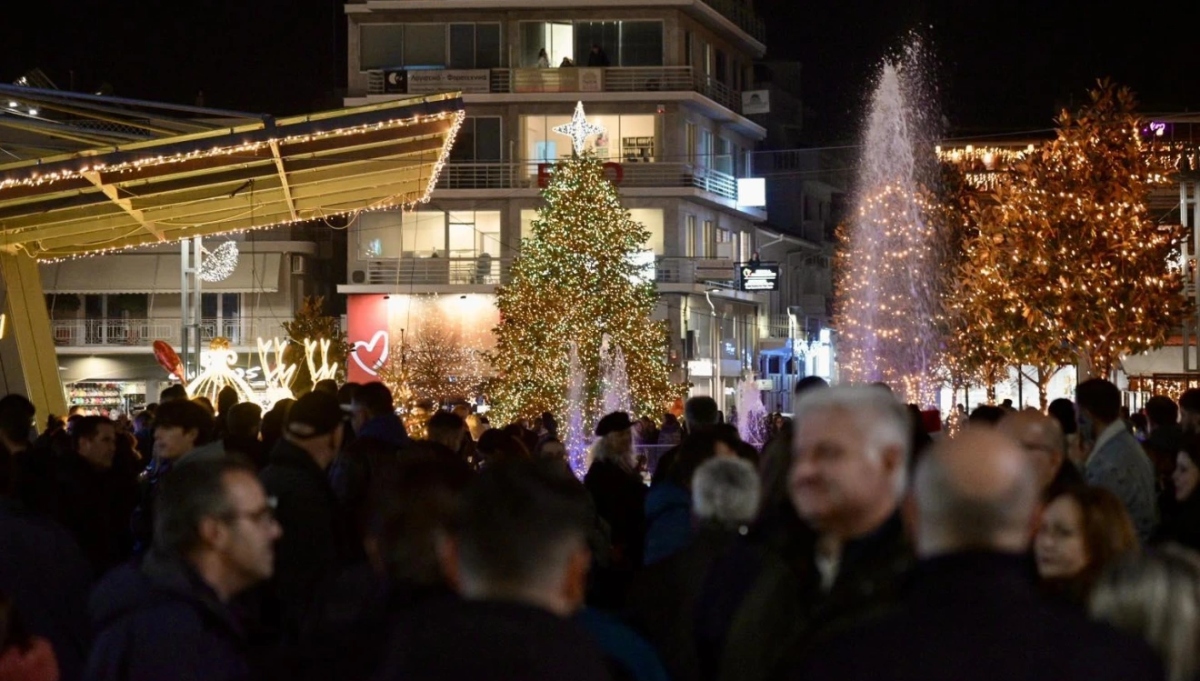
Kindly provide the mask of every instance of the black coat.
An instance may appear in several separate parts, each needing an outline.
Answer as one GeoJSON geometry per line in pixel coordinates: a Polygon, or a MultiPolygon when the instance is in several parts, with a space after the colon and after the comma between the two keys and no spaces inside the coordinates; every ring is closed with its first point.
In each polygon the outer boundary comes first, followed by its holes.
{"type": "Polygon", "coordinates": [[[1073,612],[1057,609],[1038,601],[1028,577],[1024,556],[981,552],[943,556],[921,562],[902,607],[893,614],[848,633],[812,656],[803,667],[797,667],[795,677],[806,680],[935,681],[950,680],[997,681],[1160,681],[1163,677],[1162,667],[1145,643],[1073,612]]]}
{"type": "Polygon", "coordinates": [[[156,681],[162,679],[181,681],[235,681],[249,678],[243,630],[230,609],[219,601],[215,593],[182,561],[164,556],[153,550],[148,553],[140,566],[128,565],[118,568],[105,577],[92,595],[91,610],[98,634],[89,659],[85,676],[86,681],[156,681]]]}
{"type": "Polygon", "coordinates": [[[0,500],[0,590],[10,598],[31,634],[47,639],[53,647],[63,681],[73,681],[81,676],[90,637],[90,629],[86,613],[88,591],[91,583],[91,570],[79,548],[67,532],[48,519],[32,516],[13,502],[0,500]]]}
{"type": "Polygon", "coordinates": [[[822,590],[820,576],[815,566],[815,545],[811,536],[793,536],[790,544],[772,547],[747,543],[737,546],[710,569],[697,609],[697,642],[702,678],[759,681],[780,678],[795,661],[820,645],[823,641],[884,611],[898,599],[901,583],[915,560],[898,513],[894,514],[873,532],[844,545],[837,575],[828,591],[822,590]]]}
{"type": "Polygon", "coordinates": [[[627,471],[611,461],[600,460],[593,463],[583,480],[593,499],[598,517],[608,526],[610,543],[609,555],[597,559],[588,596],[588,604],[603,609],[616,609],[622,606],[631,580],[636,570],[640,569],[643,563],[646,533],[645,504],[647,489],[639,475],[627,471]]]}
{"type": "Polygon", "coordinates": [[[739,536],[737,531],[717,527],[701,527],[693,541],[684,549],[661,561],[646,567],[635,577],[627,599],[626,618],[656,649],[673,681],[692,681],[700,679],[699,664],[694,635],[695,607],[710,567],[739,536]]]}
{"type": "Polygon", "coordinates": [[[474,681],[600,681],[609,679],[604,657],[594,640],[579,624],[533,606],[504,602],[460,601],[449,599],[420,605],[393,621],[387,658],[378,676],[378,680],[451,681],[469,680],[474,681]]]}
{"type": "Polygon", "coordinates": [[[284,439],[278,442],[270,455],[270,462],[259,476],[268,495],[277,498],[276,517],[282,528],[282,535],[276,544],[274,575],[268,588],[263,624],[277,631],[283,641],[297,642],[311,605],[318,596],[351,561],[353,547],[348,519],[334,494],[325,472],[304,450],[284,439]]]}
{"type": "Polygon", "coordinates": [[[97,577],[130,557],[132,546],[132,534],[130,530],[130,518],[137,501],[137,487],[135,478],[115,468],[104,470],[97,469],[76,453],[69,452],[60,458],[56,467],[57,487],[56,491],[55,518],[71,533],[86,555],[97,577]]]}

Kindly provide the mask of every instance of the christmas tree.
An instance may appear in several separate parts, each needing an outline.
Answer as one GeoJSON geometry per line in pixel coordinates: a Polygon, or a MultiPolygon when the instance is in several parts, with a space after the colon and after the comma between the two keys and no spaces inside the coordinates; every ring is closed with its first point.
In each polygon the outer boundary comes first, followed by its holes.
{"type": "Polygon", "coordinates": [[[1013,364],[1033,366],[1043,403],[1046,384],[1057,368],[1078,358],[1100,376],[1106,376],[1121,356],[1160,347],[1184,315],[1188,302],[1182,297],[1180,273],[1172,268],[1183,233],[1179,225],[1159,225],[1147,215],[1146,201],[1157,172],[1152,157],[1143,153],[1133,94],[1104,80],[1091,94],[1090,102],[1076,116],[1064,111],[1059,118],[1056,138],[1016,165],[1010,178],[997,186],[994,202],[980,208],[977,217],[978,235],[968,242],[968,265],[962,269],[976,342],[993,348],[1013,364]]]}
{"type": "MultiPolygon", "coordinates": [[[[546,201],[533,225],[533,238],[524,239],[508,283],[497,290],[501,322],[494,330],[498,345],[488,356],[496,374],[490,397],[497,424],[550,411],[560,416],[566,412],[570,341],[576,341],[584,389],[581,397],[585,423],[593,423],[601,409],[601,343],[606,334],[611,347],[619,348],[624,355],[633,411],[656,418],[682,390],[670,382],[666,361],[667,328],[651,318],[657,299],[652,273],[637,259],[649,238],[649,232],[623,209],[615,187],[605,178],[602,163],[589,153],[581,153],[586,129],[575,136],[577,156],[557,164],[543,196],[546,201]]],[[[583,120],[580,107],[575,121],[583,120]]]]}

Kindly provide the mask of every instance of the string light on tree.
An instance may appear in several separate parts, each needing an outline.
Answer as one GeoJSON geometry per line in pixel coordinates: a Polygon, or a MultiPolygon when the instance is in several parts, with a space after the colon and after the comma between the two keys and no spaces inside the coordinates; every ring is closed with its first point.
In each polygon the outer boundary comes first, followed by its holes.
{"type": "Polygon", "coordinates": [[[277,338],[267,341],[258,337],[257,342],[260,361],[266,385],[265,405],[268,409],[280,400],[294,397],[291,387],[296,375],[297,365],[286,363],[284,349],[287,343],[277,338]],[[270,360],[273,353],[274,361],[270,360]]]}
{"type": "Polygon", "coordinates": [[[489,355],[496,377],[490,395],[497,422],[504,423],[519,417],[535,417],[547,410],[561,417],[565,412],[570,373],[570,341],[576,344],[582,383],[579,398],[584,410],[583,424],[594,424],[601,408],[601,340],[607,334],[611,348],[623,351],[634,413],[657,417],[685,388],[670,382],[667,361],[667,328],[651,318],[658,297],[652,278],[647,281],[637,260],[650,236],[646,228],[630,218],[612,184],[604,176],[602,164],[588,152],[557,164],[543,195],[545,202],[533,224],[533,237],[523,240],[518,258],[513,262],[510,281],[496,292],[501,321],[494,331],[498,345],[489,355]]]}

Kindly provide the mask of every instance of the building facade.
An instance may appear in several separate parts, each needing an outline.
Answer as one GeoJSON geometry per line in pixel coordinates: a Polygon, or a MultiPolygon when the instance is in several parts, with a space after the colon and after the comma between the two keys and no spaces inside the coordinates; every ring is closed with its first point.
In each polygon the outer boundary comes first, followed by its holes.
{"type": "Polygon", "coordinates": [[[540,188],[555,162],[572,154],[571,140],[552,129],[569,122],[577,102],[583,102],[589,120],[607,131],[587,139],[588,148],[608,163],[626,209],[651,232],[646,258],[653,259],[660,300],[656,314],[669,325],[675,379],[691,383],[693,394],[723,395],[731,407],[738,380],[754,369],[764,295],[737,291],[736,266],[755,252],[756,225],[766,218],[762,205],[746,206],[738,181],[750,175],[750,154],[766,130],[742,114],[742,90],[748,86],[753,60],[764,54],[763,26],[746,5],[728,0],[610,2],[471,0],[456,2],[452,11],[431,0],[372,0],[348,3],[348,106],[428,92],[461,89],[468,114],[430,201],[412,212],[364,212],[349,226],[346,285],[349,340],[357,346],[350,367],[351,380],[372,380],[407,338],[434,333],[486,350],[497,318],[493,290],[504,281],[541,205],[540,188]]]}
{"type": "MultiPolygon", "coordinates": [[[[40,264],[62,380],[69,404],[99,414],[132,413],[152,402],[173,379],[156,361],[152,344],[160,339],[180,349],[185,325],[181,244],[40,264]]],[[[237,357],[236,370],[255,388],[263,387],[257,340],[285,339],[284,323],[292,320],[305,295],[320,295],[319,262],[324,255],[313,230],[293,226],[205,239],[204,248],[210,251],[231,240],[239,252],[232,274],[218,282],[201,282],[198,336],[203,350],[214,337],[228,338],[237,357]]]]}

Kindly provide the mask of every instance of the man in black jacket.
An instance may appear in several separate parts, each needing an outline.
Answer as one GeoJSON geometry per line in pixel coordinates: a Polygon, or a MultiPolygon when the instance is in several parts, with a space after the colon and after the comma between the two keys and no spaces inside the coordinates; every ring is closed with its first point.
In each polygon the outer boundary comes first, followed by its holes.
{"type": "Polygon", "coordinates": [[[886,390],[873,386],[832,388],[807,392],[797,403],[788,492],[792,506],[811,532],[800,527],[785,534],[771,533],[739,545],[711,568],[697,606],[697,639],[702,677],[746,681],[766,681],[783,675],[792,663],[829,637],[873,615],[896,599],[901,579],[912,562],[912,552],[903,530],[899,511],[906,481],[906,465],[912,440],[908,411],[886,390]]]}
{"type": "Polygon", "coordinates": [[[243,627],[228,604],[235,596],[272,574],[273,546],[281,531],[273,516],[272,506],[251,466],[232,459],[218,458],[180,463],[164,478],[156,509],[154,546],[139,565],[125,565],[108,574],[92,595],[91,610],[98,634],[89,658],[85,678],[96,681],[123,681],[171,679],[235,681],[250,678],[243,627]]]}
{"type": "Polygon", "coordinates": [[[278,500],[277,517],[284,533],[277,549],[276,569],[263,617],[267,628],[277,628],[281,641],[292,644],[297,640],[314,599],[353,557],[352,535],[349,520],[335,496],[326,472],[341,447],[343,429],[342,411],[336,397],[325,392],[312,391],[294,402],[288,413],[283,436],[270,454],[268,466],[259,475],[268,493],[278,500]]]}
{"type": "Polygon", "coordinates": [[[940,443],[919,463],[915,478],[916,538],[920,562],[902,608],[895,613],[850,632],[812,657],[796,676],[807,680],[936,681],[968,678],[980,681],[1015,679],[1069,681],[1146,681],[1163,678],[1162,668],[1149,648],[1142,642],[1072,612],[1057,611],[1038,601],[1029,577],[1024,556],[1040,491],[1037,474],[1019,444],[990,429],[969,429],[954,440],[940,443]]]}

